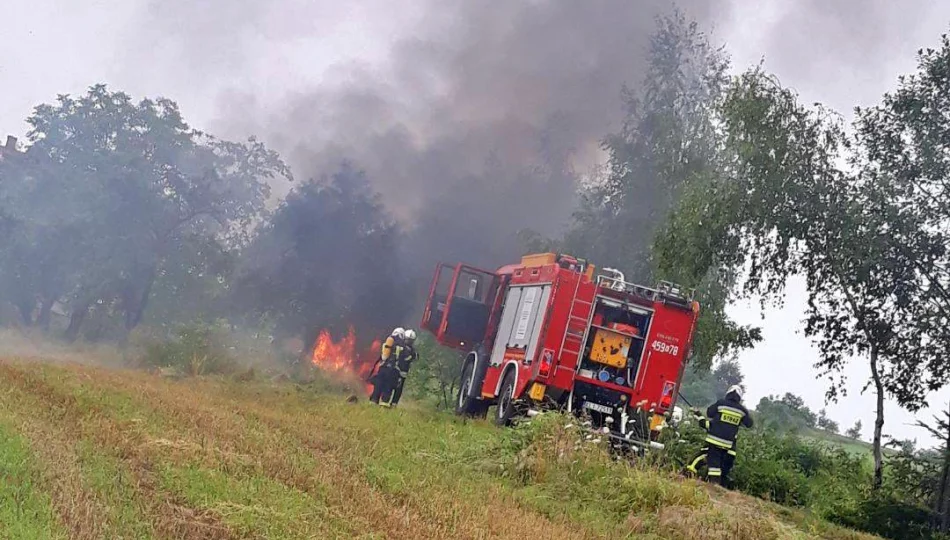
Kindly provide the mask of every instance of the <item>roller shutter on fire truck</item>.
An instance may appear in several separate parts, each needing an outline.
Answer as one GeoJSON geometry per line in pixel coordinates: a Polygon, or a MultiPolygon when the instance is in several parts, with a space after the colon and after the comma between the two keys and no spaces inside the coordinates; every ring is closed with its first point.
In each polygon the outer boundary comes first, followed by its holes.
{"type": "Polygon", "coordinates": [[[507,358],[512,359],[514,355],[520,360],[521,355],[530,362],[534,359],[547,310],[551,289],[550,284],[512,287],[508,290],[491,357],[491,365],[498,366],[507,358]]]}

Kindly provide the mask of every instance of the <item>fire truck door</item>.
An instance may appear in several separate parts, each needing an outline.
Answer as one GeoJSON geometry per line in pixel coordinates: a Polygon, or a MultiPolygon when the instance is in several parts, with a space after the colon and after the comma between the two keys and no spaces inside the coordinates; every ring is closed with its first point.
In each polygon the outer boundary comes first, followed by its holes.
{"type": "Polygon", "coordinates": [[[496,274],[465,265],[449,267],[440,264],[437,268],[430,291],[423,317],[422,326],[435,334],[438,341],[443,345],[467,351],[472,345],[485,339],[488,324],[500,281],[496,274]]]}

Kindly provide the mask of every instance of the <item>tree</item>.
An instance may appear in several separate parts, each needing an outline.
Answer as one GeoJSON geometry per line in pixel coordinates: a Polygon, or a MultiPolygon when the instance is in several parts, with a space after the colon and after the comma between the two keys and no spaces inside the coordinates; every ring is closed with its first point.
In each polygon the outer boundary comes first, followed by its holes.
{"type": "Polygon", "coordinates": [[[861,434],[863,427],[861,420],[857,419],[852,427],[848,429],[844,434],[848,437],[856,440],[860,440],[861,434]]]}
{"type": "Polygon", "coordinates": [[[823,430],[833,433],[837,434],[839,431],[839,427],[838,423],[828,417],[824,408],[819,411],[817,419],[817,427],[823,430]]]}
{"type": "Polygon", "coordinates": [[[716,395],[720,398],[725,395],[729,388],[735,385],[743,386],[744,376],[737,361],[733,359],[725,359],[717,363],[712,373],[713,379],[715,382],[715,389],[716,395]]]}
{"type": "Polygon", "coordinates": [[[290,177],[290,172],[277,155],[252,138],[246,143],[227,142],[194,130],[185,123],[176,103],[166,99],[134,101],[127,94],[109,91],[105,85],[94,85],[83,97],[59,96],[56,103],[37,106],[30,119],[29,145],[23,158],[1,166],[0,177],[15,177],[20,181],[2,182],[4,211],[16,221],[11,257],[5,257],[6,277],[13,276],[13,285],[21,288],[21,312],[28,313],[39,298],[41,319],[53,302],[62,299],[69,302],[72,317],[66,337],[75,338],[91,306],[107,306],[121,314],[123,327],[128,332],[141,322],[159,276],[166,272],[168,257],[185,253],[200,256],[218,249],[206,249],[213,244],[227,249],[241,244],[262,212],[269,193],[268,180],[276,176],[290,177]]]}
{"type": "Polygon", "coordinates": [[[606,137],[602,144],[609,157],[604,178],[586,187],[572,227],[563,243],[567,248],[607,266],[623,269],[631,279],[642,281],[653,279],[669,280],[699,291],[698,298],[703,307],[694,342],[691,363],[700,370],[708,369],[716,358],[722,358],[761,339],[758,329],[736,325],[725,313],[733,278],[730,267],[712,253],[699,247],[692,251],[682,252],[679,234],[690,234],[682,216],[693,214],[692,207],[700,202],[707,186],[722,176],[724,163],[716,110],[728,84],[729,61],[722,48],[714,48],[695,22],[688,21],[680,11],[658,19],[658,30],[651,39],[648,70],[639,89],[623,88],[624,114],[620,131],[606,137]]]}
{"type": "Polygon", "coordinates": [[[798,396],[787,392],[781,399],[776,396],[762,397],[756,407],[757,419],[762,426],[780,432],[797,432],[806,428],[816,428],[818,417],[805,405],[803,400],[798,396]]]}
{"type": "Polygon", "coordinates": [[[937,450],[939,461],[939,478],[937,482],[937,488],[932,490],[932,497],[931,506],[936,514],[940,517],[940,532],[947,532],[950,528],[950,410],[946,410],[941,416],[934,417],[934,424],[929,424],[918,420],[916,425],[931,433],[934,437],[941,441],[942,446],[937,450]]]}
{"type": "Polygon", "coordinates": [[[946,323],[950,310],[950,268],[947,249],[950,239],[946,225],[950,215],[950,98],[950,38],[944,34],[938,48],[919,50],[917,73],[899,78],[898,89],[885,95],[880,105],[866,109],[857,108],[855,129],[861,152],[856,162],[869,181],[888,185],[895,210],[906,222],[910,216],[916,234],[908,235],[901,230],[901,243],[894,247],[914,263],[909,270],[922,282],[907,307],[917,325],[924,327],[924,339],[916,340],[912,337],[906,340],[907,357],[898,369],[887,374],[885,382],[889,391],[906,407],[916,411],[925,403],[927,394],[944,386],[947,382],[950,371],[945,355],[950,338],[950,329],[946,323]]]}
{"type": "Polygon", "coordinates": [[[937,351],[916,345],[932,343],[933,334],[915,317],[916,301],[928,294],[915,269],[921,260],[933,260],[938,249],[917,214],[900,205],[891,178],[866,172],[850,151],[853,147],[836,115],[820,107],[811,111],[798,104],[796,95],[756,69],[736,79],[722,105],[726,145],[735,156],[730,165],[732,180],[708,188],[704,206],[691,220],[707,229],[704,235],[681,237],[682,242],[698,245],[686,251],[708,250],[732,261],[734,272],[743,271],[742,291],[780,301],[788,275],[804,275],[808,288],[805,334],[818,342],[819,368],[830,380],[828,397],[833,400],[842,388],[841,369],[848,359],[859,354],[868,359],[878,402],[874,436],[875,486],[880,486],[883,466],[881,446],[885,381],[907,370],[908,362],[926,361],[937,351]],[[849,158],[856,167],[846,170],[839,167],[840,160],[849,158]]]}
{"type": "Polygon", "coordinates": [[[742,385],[744,377],[738,362],[733,359],[725,359],[719,361],[712,371],[691,366],[686,369],[681,387],[679,391],[690,403],[697,407],[704,407],[723,397],[731,385],[742,385]]]}
{"type": "Polygon", "coordinates": [[[236,306],[272,322],[279,337],[300,337],[311,347],[322,329],[338,336],[344,335],[351,326],[359,325],[360,348],[402,319],[409,304],[399,261],[400,231],[390,216],[385,212],[363,173],[345,162],[333,175],[303,184],[290,193],[242,254],[232,294],[236,306]]]}

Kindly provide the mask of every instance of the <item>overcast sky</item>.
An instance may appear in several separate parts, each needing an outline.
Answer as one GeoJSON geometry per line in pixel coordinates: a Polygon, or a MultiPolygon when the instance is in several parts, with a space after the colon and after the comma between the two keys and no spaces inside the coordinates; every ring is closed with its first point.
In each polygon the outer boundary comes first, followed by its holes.
{"type": "MultiPolygon", "coordinates": [[[[263,126],[272,125],[261,137],[284,153],[296,150],[293,134],[273,129],[273,118],[286,113],[281,105],[314,90],[359,76],[371,78],[383,73],[394,43],[409,39],[423,24],[429,37],[454,27],[440,23],[447,13],[428,0],[401,1],[365,0],[361,2],[221,0],[32,0],[28,2],[4,2],[0,14],[0,134],[26,135],[25,119],[35,104],[52,101],[58,93],[80,93],[90,84],[104,81],[137,97],[162,95],[176,100],[193,126],[225,136],[243,136],[263,126]]],[[[897,75],[913,70],[915,49],[936,43],[940,34],[950,29],[950,2],[870,0],[866,1],[774,0],[751,2],[695,2],[696,16],[714,30],[715,41],[724,42],[738,70],[761,61],[807,101],[820,101],[846,114],[857,104],[872,104],[895,83],[897,75]]],[[[812,367],[816,355],[799,331],[803,303],[801,282],[793,282],[784,308],[770,310],[763,321],[757,305],[735,305],[731,312],[741,321],[764,325],[765,343],[741,356],[750,405],[767,394],[798,393],[816,410],[822,406],[825,387],[812,367]]],[[[873,421],[874,395],[860,393],[869,371],[863,361],[855,361],[849,370],[849,395],[827,409],[844,430],[860,417],[868,438],[873,421]]],[[[930,442],[922,432],[909,426],[914,417],[894,406],[888,406],[885,433],[930,442]]],[[[470,0],[468,15],[494,9],[492,2],[470,0]]],[[[938,407],[950,398],[950,390],[932,398],[938,407]]],[[[647,13],[658,3],[644,0],[640,13],[647,13]]],[[[482,66],[489,74],[505,64],[482,66]]]]}

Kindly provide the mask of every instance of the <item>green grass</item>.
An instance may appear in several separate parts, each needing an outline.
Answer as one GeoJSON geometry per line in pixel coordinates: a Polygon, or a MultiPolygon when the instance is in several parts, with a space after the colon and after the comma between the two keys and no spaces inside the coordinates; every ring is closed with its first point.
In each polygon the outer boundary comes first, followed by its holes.
{"type": "Polygon", "coordinates": [[[356,536],[343,522],[332,515],[328,507],[305,493],[291,489],[271,479],[255,475],[241,476],[229,475],[219,470],[202,468],[197,466],[181,467],[166,466],[161,471],[161,486],[168,491],[181,494],[190,507],[216,514],[234,531],[241,535],[268,538],[303,538],[312,535],[322,538],[352,538],[356,536]]]}
{"type": "Polygon", "coordinates": [[[485,422],[465,421],[409,401],[393,411],[371,406],[365,399],[353,404],[324,381],[307,387],[258,381],[242,382],[221,378],[200,378],[175,382],[137,372],[0,361],[0,381],[8,391],[0,396],[0,412],[10,416],[3,451],[15,449],[44,448],[30,459],[2,461],[23,464],[11,485],[30,492],[42,507],[30,515],[46,515],[50,533],[23,537],[53,537],[65,530],[70,538],[206,537],[211,538],[524,538],[527,534],[577,538],[867,538],[809,515],[672,476],[668,472],[611,460],[601,447],[586,442],[568,420],[547,414],[516,430],[500,429],[485,422]],[[54,471],[64,488],[31,480],[37,469],[54,471]]]}
{"type": "Polygon", "coordinates": [[[152,527],[147,518],[147,512],[136,490],[135,481],[127,467],[118,458],[104,453],[89,441],[82,441],[79,445],[80,473],[86,486],[102,503],[106,515],[103,524],[112,527],[102,532],[116,538],[130,538],[143,539],[152,537],[152,527]]]}
{"type": "MultiPolygon", "coordinates": [[[[865,456],[870,460],[872,457],[873,446],[869,443],[861,440],[857,440],[841,435],[822,430],[814,429],[805,429],[799,435],[805,440],[827,444],[831,446],[841,448],[856,456],[865,456]]],[[[883,455],[891,455],[897,452],[890,448],[882,448],[883,455]]]]}
{"type": "Polygon", "coordinates": [[[66,538],[65,532],[56,520],[50,498],[39,484],[39,475],[35,461],[26,441],[5,421],[0,423],[0,537],[7,539],[44,538],[66,538]]]}

